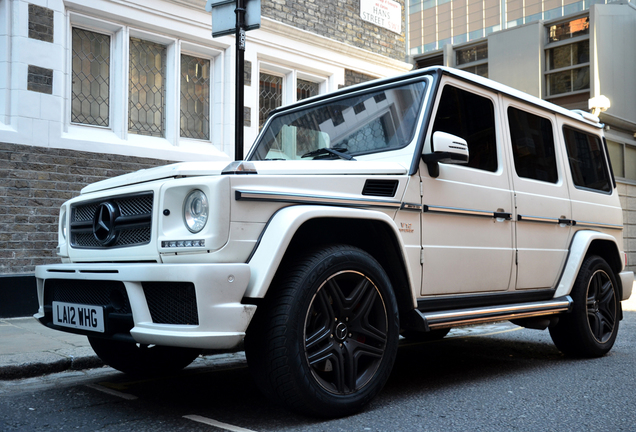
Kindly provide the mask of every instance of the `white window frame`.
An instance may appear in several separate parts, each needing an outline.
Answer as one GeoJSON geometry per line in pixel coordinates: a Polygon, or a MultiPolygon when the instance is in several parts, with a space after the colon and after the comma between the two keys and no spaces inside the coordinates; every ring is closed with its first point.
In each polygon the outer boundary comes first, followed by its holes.
{"type": "MultiPolygon", "coordinates": [[[[257,79],[260,79],[260,72],[265,73],[283,78],[283,86],[281,106],[289,105],[297,101],[297,79],[301,79],[314,82],[319,84],[319,94],[323,94],[327,92],[328,86],[328,78],[314,74],[306,72],[299,68],[294,68],[280,65],[266,61],[260,60],[257,63],[257,79]]],[[[258,113],[260,113],[260,81],[256,88],[256,128],[261,127],[258,123],[258,113]]]]}
{"type": "Polygon", "coordinates": [[[148,157],[157,157],[157,149],[172,150],[182,148],[186,151],[210,153],[212,144],[216,149],[211,152],[217,154],[224,151],[223,144],[224,113],[223,88],[224,50],[203,46],[199,44],[129,26],[76,13],[70,12],[67,19],[67,68],[68,72],[66,79],[67,91],[65,95],[63,137],[89,142],[106,142],[118,145],[128,145],[141,150],[132,153],[146,153],[148,157]],[[72,96],[72,29],[76,27],[111,36],[110,68],[109,127],[75,123],[71,122],[72,96]],[[131,37],[166,46],[165,107],[165,126],[164,137],[155,137],[129,133],[128,126],[130,84],[129,79],[129,47],[131,37]],[[180,63],[181,53],[210,60],[210,89],[209,102],[210,136],[209,141],[180,137],[180,63]]]}

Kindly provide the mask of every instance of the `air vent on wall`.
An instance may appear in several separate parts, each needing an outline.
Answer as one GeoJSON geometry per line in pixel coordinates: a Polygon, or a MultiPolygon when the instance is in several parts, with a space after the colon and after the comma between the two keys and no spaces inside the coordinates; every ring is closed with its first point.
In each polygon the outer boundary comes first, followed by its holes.
{"type": "Polygon", "coordinates": [[[362,193],[362,195],[378,196],[385,197],[394,197],[397,190],[398,184],[398,180],[366,180],[362,193]]]}

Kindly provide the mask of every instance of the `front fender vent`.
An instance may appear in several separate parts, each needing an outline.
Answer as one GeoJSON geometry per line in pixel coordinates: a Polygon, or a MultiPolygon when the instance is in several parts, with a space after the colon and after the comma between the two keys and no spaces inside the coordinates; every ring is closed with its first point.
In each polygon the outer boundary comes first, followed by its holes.
{"type": "Polygon", "coordinates": [[[372,196],[389,197],[394,197],[396,193],[397,189],[399,183],[398,180],[376,180],[368,179],[365,183],[362,193],[362,195],[372,196]]]}

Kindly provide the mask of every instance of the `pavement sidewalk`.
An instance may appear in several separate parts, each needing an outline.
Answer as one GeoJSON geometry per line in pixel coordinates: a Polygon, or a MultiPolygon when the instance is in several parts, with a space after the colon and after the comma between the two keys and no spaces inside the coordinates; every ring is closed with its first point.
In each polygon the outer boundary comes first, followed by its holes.
{"type": "MultiPolygon", "coordinates": [[[[68,370],[79,370],[99,367],[103,366],[103,362],[95,355],[86,337],[69,333],[52,330],[42,325],[35,319],[31,317],[21,318],[0,318],[0,380],[16,379],[36,376],[68,370]]],[[[243,354],[221,354],[206,356],[205,363],[210,363],[240,360],[244,362],[243,354]]],[[[632,296],[628,301],[622,302],[623,311],[636,311],[636,283],[635,283],[632,296]]]]}

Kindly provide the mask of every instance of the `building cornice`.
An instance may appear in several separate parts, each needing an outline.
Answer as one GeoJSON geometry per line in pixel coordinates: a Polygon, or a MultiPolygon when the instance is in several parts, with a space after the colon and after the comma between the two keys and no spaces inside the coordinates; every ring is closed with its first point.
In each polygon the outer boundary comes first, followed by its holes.
{"type": "Polygon", "coordinates": [[[267,17],[261,17],[261,30],[284,37],[293,41],[311,45],[323,49],[330,49],[350,57],[377,65],[381,67],[393,70],[399,73],[404,73],[409,71],[413,68],[412,64],[402,61],[394,59],[360,48],[353,46],[304,30],[280,22],[267,17]]]}

